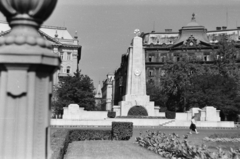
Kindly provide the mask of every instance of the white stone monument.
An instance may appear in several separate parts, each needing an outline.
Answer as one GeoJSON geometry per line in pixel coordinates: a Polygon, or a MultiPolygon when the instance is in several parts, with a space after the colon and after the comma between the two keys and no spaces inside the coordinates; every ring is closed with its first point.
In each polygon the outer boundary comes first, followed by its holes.
{"type": "Polygon", "coordinates": [[[142,43],[142,38],[138,36],[140,35],[140,32],[137,28],[135,31],[136,36],[134,37],[132,46],[129,50],[128,61],[127,82],[126,87],[126,94],[127,95],[123,96],[123,101],[119,102],[119,106],[115,106],[113,107],[113,111],[115,111],[117,116],[127,116],[130,109],[135,106],[141,106],[147,110],[148,116],[157,116],[159,111],[159,107],[154,107],[154,102],[150,102],[150,98],[146,94],[146,84],[145,63],[145,54],[142,43]]]}
{"type": "Polygon", "coordinates": [[[79,105],[77,104],[71,104],[67,107],[64,107],[63,118],[63,119],[72,120],[84,120],[88,119],[92,120],[99,119],[103,119],[107,118],[107,111],[88,111],[84,110],[84,108],[83,107],[79,107],[79,105]]]}

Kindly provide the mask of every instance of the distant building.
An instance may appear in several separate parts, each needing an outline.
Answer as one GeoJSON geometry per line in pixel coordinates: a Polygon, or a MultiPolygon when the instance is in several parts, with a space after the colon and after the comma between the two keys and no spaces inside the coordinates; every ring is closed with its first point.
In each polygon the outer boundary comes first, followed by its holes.
{"type": "Polygon", "coordinates": [[[114,82],[114,75],[110,74],[107,74],[107,78],[104,82],[103,80],[103,85],[101,91],[102,89],[102,108],[100,109],[110,111],[112,110],[113,100],[113,90],[114,86],[113,88],[114,82]]]}
{"type": "Polygon", "coordinates": [[[101,110],[102,100],[102,94],[101,85],[99,81],[98,87],[95,93],[95,106],[96,110],[101,110]]]}
{"type": "MultiPolygon", "coordinates": [[[[81,50],[82,46],[79,43],[78,37],[76,31],[74,37],[71,36],[66,27],[52,26],[50,26],[42,25],[40,29],[39,30],[39,34],[44,37],[49,41],[53,44],[52,45],[53,53],[57,54],[61,57],[62,61],[60,70],[59,70],[54,74],[53,78],[53,84],[57,84],[60,78],[64,77],[68,75],[73,75],[74,71],[75,73],[77,69],[78,68],[81,57],[81,50]]],[[[3,36],[8,36],[6,35],[10,32],[10,28],[8,24],[9,23],[3,22],[5,21],[0,21],[0,37],[3,36]]]]}
{"type": "MultiPolygon", "coordinates": [[[[166,63],[172,63],[180,61],[183,59],[189,60],[194,59],[201,63],[207,64],[212,63],[214,59],[213,57],[215,52],[218,48],[217,42],[221,39],[220,35],[224,34],[227,35],[228,39],[235,42],[235,46],[239,48],[240,46],[240,26],[235,29],[228,29],[225,27],[218,27],[213,31],[207,31],[206,27],[199,25],[196,21],[194,13],[191,20],[187,25],[182,27],[178,32],[174,32],[170,29],[166,29],[165,32],[158,32],[142,33],[141,36],[143,39],[143,46],[145,53],[146,82],[158,84],[160,83],[161,77],[165,72],[161,67],[166,63]]],[[[128,52],[122,55],[121,61],[120,68],[116,70],[115,75],[115,80],[114,105],[118,105],[118,102],[122,101],[122,96],[124,96],[126,92],[126,85],[128,62],[128,52]]],[[[235,59],[240,60],[240,56],[239,51],[235,59]]]]}

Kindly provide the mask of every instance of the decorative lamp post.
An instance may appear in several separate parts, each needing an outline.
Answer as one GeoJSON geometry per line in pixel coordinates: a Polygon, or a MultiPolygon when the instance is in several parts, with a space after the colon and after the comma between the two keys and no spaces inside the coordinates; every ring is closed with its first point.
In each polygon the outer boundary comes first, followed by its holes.
{"type": "Polygon", "coordinates": [[[50,112],[50,100],[52,89],[52,77],[55,70],[59,68],[60,62],[60,58],[52,52],[51,44],[39,34],[38,30],[40,26],[50,15],[54,9],[57,0],[0,0],[0,10],[5,16],[11,28],[10,34],[0,38],[0,159],[45,159],[49,157],[49,134],[50,112]]]}

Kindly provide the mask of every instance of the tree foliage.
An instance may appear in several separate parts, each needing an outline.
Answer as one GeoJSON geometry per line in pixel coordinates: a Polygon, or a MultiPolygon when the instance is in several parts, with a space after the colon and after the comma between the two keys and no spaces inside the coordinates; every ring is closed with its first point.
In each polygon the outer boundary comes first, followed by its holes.
{"type": "Polygon", "coordinates": [[[93,110],[94,108],[95,103],[94,94],[94,88],[92,80],[86,75],[81,74],[81,71],[77,71],[74,75],[75,76],[69,76],[62,78],[59,82],[58,86],[56,86],[54,94],[55,98],[52,103],[52,108],[53,106],[54,111],[58,113],[62,111],[62,109],[70,104],[77,104],[81,107],[83,107],[87,110],[93,110]]]}
{"type": "Polygon", "coordinates": [[[200,63],[196,61],[189,61],[185,60],[171,64],[167,62],[162,68],[165,72],[160,81],[159,85],[147,83],[147,92],[155,103],[159,103],[160,106],[166,108],[171,111],[177,111],[182,112],[188,110],[193,107],[198,107],[213,106],[223,111],[225,115],[238,114],[240,109],[239,86],[239,71],[238,64],[236,64],[236,57],[237,51],[233,44],[233,43],[227,41],[224,35],[219,43],[218,49],[215,53],[215,61],[211,64],[200,63]]]}

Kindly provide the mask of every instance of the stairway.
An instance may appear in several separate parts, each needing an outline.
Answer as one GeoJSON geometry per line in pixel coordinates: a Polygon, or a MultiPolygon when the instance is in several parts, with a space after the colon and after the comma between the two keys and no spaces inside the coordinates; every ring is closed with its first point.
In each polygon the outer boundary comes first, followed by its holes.
{"type": "Polygon", "coordinates": [[[168,121],[162,124],[159,125],[161,126],[166,126],[171,123],[175,122],[175,119],[168,121]]]}

